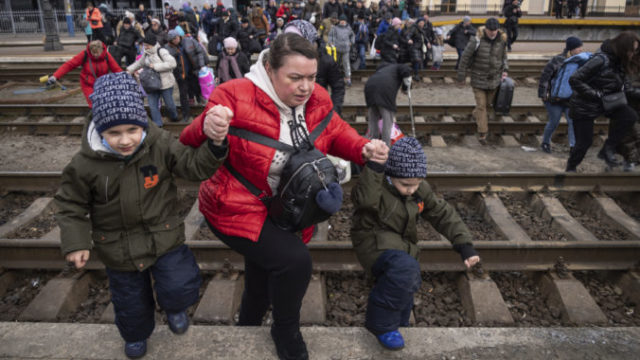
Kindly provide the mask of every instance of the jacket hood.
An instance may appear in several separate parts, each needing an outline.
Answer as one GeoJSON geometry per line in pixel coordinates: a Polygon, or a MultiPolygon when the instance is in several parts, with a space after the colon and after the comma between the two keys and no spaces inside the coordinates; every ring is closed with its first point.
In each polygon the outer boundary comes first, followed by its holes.
{"type": "MultiPolygon", "coordinates": [[[[480,26],[482,27],[479,27],[476,33],[476,37],[478,41],[482,39],[485,35],[484,31],[486,27],[484,26],[480,26]]],[[[507,42],[507,36],[505,32],[499,29],[495,39],[493,40],[500,39],[504,42],[507,42]]]]}
{"type": "MultiPolygon", "coordinates": [[[[291,112],[291,108],[283,102],[277,95],[265,68],[264,63],[266,62],[269,49],[266,49],[261,52],[257,61],[250,67],[250,71],[244,76],[247,78],[256,86],[266,93],[274,102],[277,106],[279,111],[287,113],[291,112]]],[[[302,110],[308,100],[303,104],[296,108],[296,113],[303,113],[302,110]]]]}
{"type": "Polygon", "coordinates": [[[98,61],[103,60],[106,58],[107,54],[107,47],[103,42],[102,47],[102,51],[100,55],[98,56],[97,57],[92,54],[89,47],[89,44],[86,45],[86,50],[89,57],[94,61],[98,61]]]}
{"type": "Polygon", "coordinates": [[[564,63],[577,63],[581,65],[585,63],[585,62],[591,58],[592,53],[588,52],[583,52],[578,54],[571,56],[564,61],[564,63]]]}
{"type": "MultiPolygon", "coordinates": [[[[114,153],[102,143],[102,138],[95,128],[93,121],[89,121],[85,126],[83,132],[82,143],[80,152],[84,155],[90,158],[96,158],[101,159],[106,157],[116,159],[121,159],[125,158],[121,155],[114,153]]],[[[133,155],[134,158],[140,154],[146,152],[149,146],[153,144],[161,134],[161,130],[154,123],[150,121],[142,141],[137,150],[133,155]]]]}

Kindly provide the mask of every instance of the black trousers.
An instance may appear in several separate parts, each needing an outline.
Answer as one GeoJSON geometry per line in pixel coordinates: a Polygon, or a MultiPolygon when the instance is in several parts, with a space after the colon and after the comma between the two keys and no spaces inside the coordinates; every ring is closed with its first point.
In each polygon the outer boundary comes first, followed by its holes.
{"type": "Polygon", "coordinates": [[[199,83],[198,76],[194,74],[191,72],[189,72],[186,77],[186,82],[187,82],[189,98],[194,98],[192,99],[198,100],[202,98],[201,91],[199,83]]]}
{"type": "Polygon", "coordinates": [[[516,24],[514,25],[510,25],[505,27],[506,29],[508,46],[510,50],[512,44],[515,43],[516,40],[518,36],[518,25],[516,24]]]}
{"type": "MultiPolygon", "coordinates": [[[[608,137],[603,146],[608,147],[614,150],[624,137],[630,131],[632,127],[638,120],[638,115],[631,106],[626,105],[607,115],[610,120],[609,127],[608,137]]],[[[575,146],[569,157],[568,162],[568,167],[575,167],[579,165],[583,159],[592,144],[593,136],[593,127],[595,118],[588,119],[572,118],[576,140],[575,146]]]]}
{"type": "Polygon", "coordinates": [[[188,121],[190,112],[189,97],[189,92],[187,80],[176,76],[176,81],[179,92],[179,95],[183,121],[188,121]]]}
{"type": "Polygon", "coordinates": [[[208,223],[212,231],[223,242],[235,251],[243,255],[245,259],[245,284],[238,325],[243,326],[257,326],[261,325],[269,305],[272,305],[274,331],[284,337],[291,336],[299,331],[300,323],[300,308],[310,280],[312,268],[311,256],[306,246],[299,237],[292,233],[279,228],[267,217],[257,242],[244,238],[229,236],[222,233],[208,223]]]}

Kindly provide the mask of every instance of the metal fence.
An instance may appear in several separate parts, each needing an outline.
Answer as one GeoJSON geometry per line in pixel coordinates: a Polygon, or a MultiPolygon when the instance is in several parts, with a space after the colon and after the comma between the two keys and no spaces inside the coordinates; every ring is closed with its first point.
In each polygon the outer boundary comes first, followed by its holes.
{"type": "MultiPolygon", "coordinates": [[[[44,33],[44,23],[43,14],[38,11],[29,10],[27,11],[0,11],[0,34],[14,34],[37,33],[44,33]]],[[[70,30],[67,24],[67,14],[62,10],[53,10],[55,23],[59,33],[66,33],[70,30]]],[[[71,22],[75,32],[84,33],[84,29],[81,24],[86,10],[76,10],[71,12],[71,22]]],[[[120,19],[124,17],[126,9],[115,9],[110,12],[120,19]]],[[[162,9],[156,9],[157,17],[162,18],[162,9]]],[[[132,13],[136,13],[138,9],[129,9],[132,13]]]]}

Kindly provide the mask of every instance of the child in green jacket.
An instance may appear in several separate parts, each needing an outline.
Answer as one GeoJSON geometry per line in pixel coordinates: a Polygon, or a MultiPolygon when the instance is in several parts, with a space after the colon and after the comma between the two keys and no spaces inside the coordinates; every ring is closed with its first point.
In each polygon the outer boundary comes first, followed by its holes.
{"type": "Polygon", "coordinates": [[[448,238],[468,269],[480,261],[473,247],[469,231],[453,207],[443,200],[437,198],[426,181],[426,157],[420,144],[415,138],[403,137],[394,144],[388,155],[375,157],[366,164],[357,183],[351,191],[355,210],[351,232],[351,238],[358,258],[363,267],[375,279],[375,284],[369,296],[365,327],[376,336],[381,345],[388,349],[397,350],[404,347],[404,341],[397,329],[401,326],[408,326],[409,319],[413,304],[413,295],[419,288],[421,281],[420,267],[417,258],[419,252],[416,226],[419,216],[430,222],[436,230],[448,238]]]}
{"type": "Polygon", "coordinates": [[[159,305],[166,313],[170,329],[175,333],[184,333],[190,324],[185,309],[197,301],[201,278],[194,256],[185,244],[183,219],[178,214],[175,175],[193,181],[202,181],[212,176],[227,156],[226,136],[228,125],[227,117],[210,117],[204,126],[218,130],[211,133],[208,146],[192,148],[183,145],[168,132],[160,129],[148,121],[138,84],[129,74],[123,72],[104,75],[97,80],[94,87],[92,121],[85,127],[81,149],[64,169],[61,187],[55,196],[56,218],[61,230],[61,249],[67,260],[79,268],[85,267],[91,252],[95,252],[106,267],[115,314],[115,322],[125,342],[125,354],[132,359],[146,354],[146,340],[153,332],[155,306],[151,277],[159,305]]]}

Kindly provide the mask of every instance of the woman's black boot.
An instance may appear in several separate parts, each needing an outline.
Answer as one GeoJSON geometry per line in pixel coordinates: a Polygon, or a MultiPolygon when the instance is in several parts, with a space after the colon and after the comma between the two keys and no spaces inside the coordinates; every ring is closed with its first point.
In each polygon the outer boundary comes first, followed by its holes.
{"type": "Polygon", "coordinates": [[[274,341],[279,359],[284,360],[308,360],[309,357],[305,342],[300,331],[296,330],[293,334],[280,334],[273,325],[271,328],[271,335],[274,341]]]}

